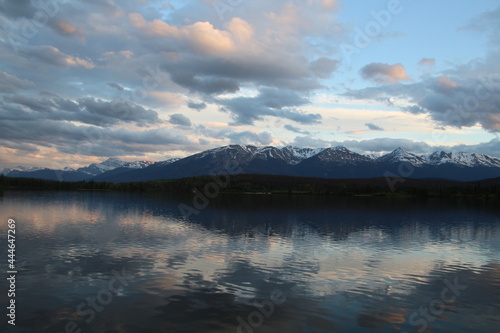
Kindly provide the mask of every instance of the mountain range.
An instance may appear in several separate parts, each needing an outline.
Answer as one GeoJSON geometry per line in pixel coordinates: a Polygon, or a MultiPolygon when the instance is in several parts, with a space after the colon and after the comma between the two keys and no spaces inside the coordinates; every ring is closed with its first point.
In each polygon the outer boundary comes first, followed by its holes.
{"type": "Polygon", "coordinates": [[[118,182],[129,182],[179,178],[232,172],[236,169],[241,173],[330,178],[363,178],[382,177],[433,178],[469,181],[500,177],[500,158],[478,153],[450,152],[439,151],[429,154],[414,154],[400,147],[388,154],[378,157],[356,153],[344,147],[320,148],[299,148],[290,146],[279,148],[270,146],[260,147],[249,145],[230,145],[209,150],[180,159],[172,159],[155,163],[146,161],[126,162],[112,157],[101,163],[96,163],[77,169],[66,168],[59,170],[20,167],[12,169],[6,169],[1,173],[9,177],[23,177],[70,181],[88,180],[118,182]]]}

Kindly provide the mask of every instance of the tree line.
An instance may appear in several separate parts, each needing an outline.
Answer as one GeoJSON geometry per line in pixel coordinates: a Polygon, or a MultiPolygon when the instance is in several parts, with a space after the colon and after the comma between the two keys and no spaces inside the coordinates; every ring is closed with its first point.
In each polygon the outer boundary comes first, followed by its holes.
{"type": "MultiPolygon", "coordinates": [[[[443,180],[421,179],[406,179],[398,184],[392,192],[386,178],[358,179],[331,179],[249,174],[240,174],[227,177],[227,182],[220,188],[220,192],[292,194],[306,194],[340,196],[401,196],[424,197],[466,197],[489,198],[500,198],[500,178],[489,180],[473,182],[462,182],[443,180]]],[[[7,190],[57,190],[61,191],[72,190],[119,191],[141,192],[192,193],[195,188],[202,191],[205,185],[213,181],[213,176],[192,177],[179,179],[142,182],[119,183],[88,181],[67,182],[29,178],[15,178],[0,176],[0,191],[7,190]]]]}

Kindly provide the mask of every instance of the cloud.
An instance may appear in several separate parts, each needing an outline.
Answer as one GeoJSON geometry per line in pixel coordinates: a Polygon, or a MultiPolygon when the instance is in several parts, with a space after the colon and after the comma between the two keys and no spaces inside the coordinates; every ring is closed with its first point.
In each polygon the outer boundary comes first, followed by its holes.
{"type": "Polygon", "coordinates": [[[70,23],[66,21],[56,21],[52,23],[53,28],[59,33],[59,34],[70,37],[75,36],[82,36],[85,34],[84,31],[76,27],[70,23]]]}
{"type": "Polygon", "coordinates": [[[342,145],[348,148],[359,152],[366,153],[376,153],[389,152],[394,150],[399,147],[401,147],[411,152],[416,153],[425,153],[432,152],[433,148],[425,142],[421,141],[412,141],[414,140],[399,138],[401,139],[389,138],[375,138],[377,139],[361,140],[359,141],[355,140],[339,141],[335,141],[331,143],[333,146],[342,145]]]}
{"type": "Polygon", "coordinates": [[[268,145],[273,142],[273,138],[271,133],[267,132],[248,131],[236,131],[229,127],[217,128],[210,128],[204,125],[196,125],[194,128],[198,135],[202,135],[205,139],[201,139],[206,145],[209,141],[205,138],[212,138],[218,140],[217,142],[225,142],[222,144],[229,144],[227,143],[238,144],[268,145]]]}
{"type": "Polygon", "coordinates": [[[38,46],[26,47],[19,51],[29,59],[33,59],[40,62],[50,65],[58,67],[82,67],[87,69],[91,69],[95,67],[94,63],[89,59],[83,59],[75,56],[71,56],[63,53],[57,48],[52,46],[46,45],[38,46]]]}
{"type": "Polygon", "coordinates": [[[498,157],[500,157],[500,138],[494,138],[488,142],[466,145],[468,144],[462,144],[451,147],[451,149],[443,149],[445,150],[460,151],[473,153],[482,153],[498,157]]]}
{"type": "Polygon", "coordinates": [[[179,28],[171,25],[162,20],[156,19],[150,22],[146,21],[142,15],[138,13],[130,13],[129,20],[134,27],[143,31],[146,35],[157,36],[177,40],[185,44],[194,51],[204,55],[214,55],[222,53],[231,52],[235,51],[234,38],[238,38],[245,33],[241,27],[244,25],[251,30],[250,26],[242,20],[237,18],[233,19],[228,25],[229,31],[217,30],[210,22],[199,22],[179,28]]]}
{"type": "Polygon", "coordinates": [[[300,128],[299,128],[292,125],[286,124],[288,125],[284,125],[284,128],[292,132],[300,134],[308,135],[312,134],[308,131],[301,130],[300,128]]]}
{"type": "Polygon", "coordinates": [[[370,130],[377,131],[384,131],[384,129],[383,128],[372,123],[366,123],[365,126],[367,126],[370,130]]]}
{"type": "Polygon", "coordinates": [[[420,68],[421,70],[426,71],[430,71],[434,70],[435,64],[436,64],[436,60],[433,58],[422,58],[417,64],[420,68]]]}
{"type": "Polygon", "coordinates": [[[331,11],[332,10],[337,10],[341,5],[339,1],[337,0],[322,0],[322,5],[323,9],[331,11]]]}
{"type": "Polygon", "coordinates": [[[43,119],[36,121],[16,121],[8,120],[0,122],[0,141],[10,144],[17,143],[30,144],[46,148],[53,148],[62,153],[72,155],[99,156],[113,156],[140,155],[150,152],[162,152],[167,149],[172,149],[171,146],[188,147],[194,144],[184,135],[172,129],[161,128],[140,131],[121,129],[100,128],[93,126],[77,126],[71,123],[43,119]]]}
{"type": "Polygon", "coordinates": [[[32,18],[36,10],[32,5],[31,0],[14,0],[16,1],[8,0],[0,0],[0,6],[1,12],[11,17],[16,18],[32,18]]]}
{"type": "Polygon", "coordinates": [[[198,103],[191,101],[188,102],[188,107],[195,110],[200,111],[206,108],[207,108],[207,104],[203,102],[198,103]]]}
{"type": "Polygon", "coordinates": [[[278,92],[274,93],[267,91],[263,91],[256,97],[238,97],[230,99],[219,99],[215,101],[222,106],[222,110],[229,112],[231,116],[234,120],[232,125],[253,125],[255,121],[261,121],[267,116],[281,118],[291,120],[303,124],[319,124],[322,118],[320,114],[311,114],[295,109],[295,106],[299,106],[305,104],[306,100],[302,98],[298,95],[294,96],[289,95],[290,91],[278,92]]]}
{"type": "Polygon", "coordinates": [[[394,84],[349,91],[346,95],[357,99],[376,100],[381,100],[393,97],[406,101],[411,105],[400,105],[399,109],[415,114],[428,114],[432,120],[442,126],[449,126],[458,128],[467,127],[472,127],[479,124],[487,131],[500,132],[500,74],[482,73],[472,68],[460,68],[460,70],[450,70],[447,77],[429,77],[419,82],[410,84],[394,84]]]}
{"type": "Polygon", "coordinates": [[[36,87],[34,83],[28,80],[22,79],[19,78],[6,72],[0,72],[0,92],[8,93],[12,93],[18,90],[28,90],[33,89],[36,87]]]}
{"type": "Polygon", "coordinates": [[[500,138],[491,139],[491,141],[477,144],[462,144],[450,146],[430,145],[423,141],[418,141],[402,138],[379,138],[364,140],[329,141],[309,136],[301,136],[296,138],[290,144],[297,147],[318,148],[323,148],[339,146],[343,146],[358,153],[367,154],[384,154],[393,151],[399,147],[416,154],[428,154],[437,151],[445,151],[449,152],[454,151],[470,152],[481,153],[490,155],[500,157],[500,138]]]}
{"type": "Polygon", "coordinates": [[[273,139],[271,134],[267,132],[263,132],[257,133],[249,131],[245,131],[241,132],[235,132],[226,136],[231,140],[231,143],[236,144],[251,144],[264,145],[268,145],[272,143],[273,139]]]}
{"type": "Polygon", "coordinates": [[[364,79],[369,79],[379,83],[390,83],[402,81],[407,81],[411,80],[407,75],[405,69],[402,64],[398,64],[390,65],[382,63],[372,63],[363,67],[360,71],[361,74],[364,79]]]}
{"type": "Polygon", "coordinates": [[[181,126],[190,127],[192,124],[189,118],[181,114],[174,114],[170,116],[169,121],[172,124],[181,126]]]}
{"type": "Polygon", "coordinates": [[[443,92],[448,92],[453,90],[459,86],[459,85],[448,77],[442,76],[437,78],[436,87],[438,89],[442,91],[443,92]]]}
{"type": "Polygon", "coordinates": [[[331,76],[334,71],[336,71],[340,63],[339,61],[330,59],[329,58],[321,57],[311,62],[309,66],[313,74],[320,78],[327,78],[331,76]]]}
{"type": "Polygon", "coordinates": [[[314,148],[326,148],[331,146],[331,142],[322,139],[314,138],[310,136],[297,136],[294,140],[293,142],[287,144],[295,147],[314,148]]]}
{"type": "Polygon", "coordinates": [[[163,107],[166,105],[179,105],[184,103],[184,98],[180,95],[179,94],[166,91],[146,91],[145,95],[155,101],[158,106],[163,107]]]}
{"type": "Polygon", "coordinates": [[[21,120],[31,120],[35,121],[41,119],[64,121],[76,121],[101,127],[105,127],[122,123],[135,123],[139,126],[146,126],[161,123],[157,112],[143,107],[130,101],[122,100],[112,100],[110,101],[87,97],[76,100],[64,99],[58,96],[46,96],[34,97],[26,95],[6,95],[0,103],[0,109],[5,110],[0,115],[0,119],[21,120]]]}
{"type": "Polygon", "coordinates": [[[117,83],[113,82],[108,82],[107,85],[111,87],[120,91],[124,91],[125,89],[124,87],[117,83]]]}

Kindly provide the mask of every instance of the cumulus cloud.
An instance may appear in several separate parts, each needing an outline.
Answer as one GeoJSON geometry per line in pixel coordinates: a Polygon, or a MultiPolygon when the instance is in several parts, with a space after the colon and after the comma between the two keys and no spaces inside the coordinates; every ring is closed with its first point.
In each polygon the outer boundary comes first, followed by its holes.
{"type": "MultiPolygon", "coordinates": [[[[328,79],[347,72],[335,51],[336,42],[343,40],[351,27],[338,18],[340,1],[334,0],[282,1],[255,0],[242,2],[221,18],[213,7],[213,1],[188,0],[172,4],[158,0],[79,1],[75,4],[59,2],[58,12],[29,39],[13,41],[9,39],[11,31],[23,38],[22,28],[41,7],[42,2],[29,0],[0,0],[0,61],[3,66],[0,72],[0,122],[3,128],[27,128],[34,133],[53,131],[61,137],[24,134],[18,141],[0,141],[2,146],[33,151],[47,147],[70,153],[78,152],[78,140],[69,132],[96,127],[111,144],[96,144],[93,149],[94,154],[125,155],[171,149],[169,145],[185,151],[199,151],[204,146],[222,145],[231,142],[246,142],[258,145],[272,143],[272,134],[251,128],[258,121],[274,119],[281,122],[281,128],[298,134],[297,143],[326,146],[332,143],[313,138],[301,126],[321,123],[327,112],[306,111],[318,97],[317,90],[328,89],[337,92],[345,87],[333,86],[328,79]],[[209,128],[177,116],[190,110],[204,110],[203,117],[226,121],[226,112],[232,120],[229,126],[209,128]],[[161,112],[165,112],[167,127],[160,130],[136,128],[162,125],[161,112]]],[[[471,126],[479,124],[489,131],[500,131],[498,88],[499,52],[498,9],[483,14],[471,21],[468,30],[484,33],[490,38],[491,54],[474,71],[461,67],[430,75],[436,62],[433,58],[422,58],[417,65],[428,72],[420,81],[407,82],[409,78],[402,64],[369,64],[360,71],[362,76],[378,85],[348,92],[352,98],[363,99],[370,104],[395,98],[392,106],[413,114],[426,115],[439,126],[471,126]],[[471,99],[478,93],[485,98],[471,99]]]]}
{"type": "Polygon", "coordinates": [[[225,31],[216,29],[210,22],[199,22],[179,28],[171,25],[162,20],[156,19],[150,22],[146,21],[142,15],[138,13],[130,13],[129,18],[132,25],[149,35],[154,35],[162,37],[169,38],[185,43],[195,51],[205,55],[216,54],[235,51],[234,38],[244,34],[239,27],[246,24],[248,29],[251,30],[251,27],[247,23],[240,19],[234,18],[228,27],[236,30],[234,31],[225,31]],[[236,19],[241,21],[234,22],[236,19]],[[236,36],[231,35],[233,32],[236,36]]]}
{"type": "Polygon", "coordinates": [[[443,126],[462,127],[471,127],[479,124],[486,130],[494,132],[500,131],[500,75],[488,73],[467,77],[461,76],[459,71],[449,72],[454,76],[430,77],[416,83],[408,84],[395,84],[350,91],[344,95],[359,99],[380,100],[395,97],[408,101],[410,105],[401,105],[399,109],[415,114],[428,114],[432,120],[443,126]]]}
{"type": "Polygon", "coordinates": [[[170,116],[169,121],[172,124],[182,126],[189,127],[192,125],[191,120],[187,117],[181,114],[174,114],[170,116]]]}
{"type": "Polygon", "coordinates": [[[367,126],[370,130],[377,131],[384,131],[384,129],[383,128],[372,123],[366,123],[365,126],[367,126]]]}
{"type": "Polygon", "coordinates": [[[343,146],[358,153],[379,155],[391,152],[400,147],[410,152],[417,154],[428,154],[437,151],[445,151],[449,152],[454,151],[482,153],[494,156],[500,157],[500,139],[496,138],[484,143],[474,144],[462,144],[450,146],[430,145],[423,141],[417,141],[409,139],[399,138],[379,138],[363,140],[328,141],[310,136],[300,136],[295,138],[293,142],[287,144],[299,147],[324,148],[330,147],[343,146]]]}
{"type": "Polygon", "coordinates": [[[282,118],[294,121],[303,124],[317,124],[321,122],[322,117],[318,114],[311,114],[295,109],[310,102],[296,92],[290,90],[270,89],[266,88],[261,90],[258,96],[254,97],[238,97],[230,99],[219,99],[215,101],[222,106],[223,110],[229,112],[234,120],[233,124],[238,125],[253,125],[255,121],[262,120],[267,116],[282,118]]]}
{"type": "Polygon", "coordinates": [[[375,138],[377,139],[362,140],[356,141],[358,140],[336,141],[330,143],[335,146],[342,145],[350,149],[365,153],[378,153],[389,152],[394,150],[399,147],[403,148],[414,153],[427,153],[431,152],[435,149],[426,143],[426,142],[400,138],[401,139],[389,138],[375,138]]]}
{"type": "Polygon", "coordinates": [[[263,132],[257,133],[249,131],[245,131],[241,132],[236,132],[226,135],[231,141],[231,143],[238,144],[251,144],[264,145],[268,145],[272,143],[273,139],[271,134],[267,132],[263,132]]]}
{"type": "Polygon", "coordinates": [[[206,108],[207,108],[207,104],[203,102],[198,103],[191,101],[188,102],[188,107],[195,110],[200,111],[206,108]]]}
{"type": "Polygon", "coordinates": [[[327,78],[331,76],[333,72],[337,70],[338,67],[340,62],[336,60],[330,59],[325,57],[321,57],[311,62],[309,66],[313,74],[320,78],[327,78]]]}
{"type": "Polygon", "coordinates": [[[407,81],[411,80],[407,75],[405,69],[403,65],[398,63],[398,64],[391,65],[382,63],[372,63],[363,67],[360,71],[361,74],[364,79],[368,79],[380,83],[389,83],[403,81],[407,81]]]}
{"type": "Polygon", "coordinates": [[[315,138],[311,136],[307,135],[308,136],[297,136],[293,141],[293,142],[287,144],[297,147],[312,148],[326,148],[331,146],[331,142],[321,139],[315,138]]]}
{"type": "Polygon", "coordinates": [[[459,86],[458,84],[448,77],[442,76],[437,78],[436,87],[438,89],[443,92],[450,92],[459,86]]]}
{"type": "Polygon", "coordinates": [[[264,131],[265,132],[253,131],[236,131],[230,127],[216,128],[211,128],[204,125],[197,125],[193,127],[197,134],[201,135],[205,138],[202,139],[205,145],[209,142],[208,138],[219,140],[223,140],[228,143],[237,144],[251,144],[259,146],[264,145],[270,145],[273,141],[273,137],[271,133],[264,131]]]}

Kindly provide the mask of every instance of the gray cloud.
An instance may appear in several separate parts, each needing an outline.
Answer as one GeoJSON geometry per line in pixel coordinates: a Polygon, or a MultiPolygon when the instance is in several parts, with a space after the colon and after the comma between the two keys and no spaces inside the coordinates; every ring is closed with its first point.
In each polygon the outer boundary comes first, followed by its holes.
{"type": "Polygon", "coordinates": [[[188,107],[195,110],[200,111],[206,108],[207,108],[207,104],[203,102],[198,103],[191,101],[188,102],[188,107]]]}
{"type": "Polygon", "coordinates": [[[231,140],[231,143],[236,144],[250,144],[265,145],[269,145],[273,141],[271,133],[265,132],[257,133],[249,131],[245,131],[241,132],[235,132],[226,136],[231,140]]]}
{"type": "Polygon", "coordinates": [[[379,131],[384,131],[384,129],[383,128],[372,123],[366,123],[365,126],[367,126],[370,130],[379,131]]]}
{"type": "Polygon", "coordinates": [[[174,130],[165,128],[137,131],[122,129],[117,130],[90,126],[77,126],[71,123],[49,120],[8,120],[0,122],[0,139],[6,146],[14,144],[36,145],[37,146],[55,148],[60,152],[74,155],[101,156],[116,156],[132,154],[142,154],[150,152],[160,152],[169,148],[173,145],[179,148],[185,148],[194,144],[184,135],[174,130]]]}
{"type": "Polygon", "coordinates": [[[331,142],[321,139],[315,138],[311,136],[297,136],[294,140],[293,142],[287,144],[297,147],[312,148],[326,148],[331,146],[331,142]]]}
{"type": "MultiPolygon", "coordinates": [[[[203,125],[196,125],[195,128],[196,133],[205,137],[209,138],[213,138],[218,140],[223,139],[228,139],[230,143],[237,144],[243,144],[266,145],[272,143],[273,139],[271,134],[267,132],[238,131],[234,131],[231,127],[227,127],[219,129],[212,129],[207,127],[203,125]]],[[[207,144],[208,140],[202,139],[204,143],[202,144],[207,144]]]]}
{"type": "Polygon", "coordinates": [[[118,90],[120,91],[124,91],[125,89],[124,87],[117,83],[113,82],[108,82],[107,84],[108,86],[118,90]]]}
{"type": "Polygon", "coordinates": [[[32,18],[35,12],[36,12],[36,8],[32,4],[32,0],[0,0],[0,10],[3,14],[17,19],[20,18],[32,18]]]}
{"type": "Polygon", "coordinates": [[[477,73],[475,77],[463,78],[456,71],[453,76],[444,76],[425,79],[421,82],[410,84],[396,84],[388,86],[374,87],[349,92],[344,95],[359,99],[378,99],[383,100],[389,97],[405,98],[414,104],[410,106],[400,106],[400,109],[415,114],[428,113],[433,120],[442,125],[456,127],[470,127],[481,124],[484,129],[495,132],[500,131],[500,75],[496,74],[477,73]]]}
{"type": "Polygon", "coordinates": [[[23,79],[19,79],[19,78],[15,76],[5,72],[0,72],[0,92],[8,93],[12,93],[18,90],[28,90],[33,89],[36,87],[34,83],[28,80],[23,79]]]}
{"type": "Polygon", "coordinates": [[[329,58],[321,57],[311,62],[309,66],[313,74],[320,78],[327,78],[331,76],[334,71],[336,71],[340,63],[339,61],[330,59],[329,58]]]}
{"type": "Polygon", "coordinates": [[[83,68],[90,69],[94,67],[94,65],[90,59],[81,58],[77,56],[73,56],[66,54],[62,52],[57,48],[49,45],[43,45],[39,46],[31,46],[20,49],[20,53],[28,59],[26,60],[39,62],[46,65],[51,65],[57,67],[63,68],[74,67],[78,68],[79,67],[83,68]]]}
{"type": "Polygon", "coordinates": [[[222,106],[222,109],[231,113],[231,116],[234,120],[233,124],[240,125],[251,125],[256,121],[263,120],[265,116],[269,116],[288,119],[303,124],[316,124],[320,123],[322,117],[318,114],[308,114],[294,108],[309,103],[309,101],[298,93],[287,89],[263,88],[257,97],[238,97],[230,99],[219,99],[215,100],[218,104],[222,106]]]}
{"type": "Polygon", "coordinates": [[[285,125],[284,124],[284,128],[292,132],[300,134],[308,135],[312,134],[308,131],[301,130],[300,128],[299,128],[289,124],[285,125]]]}
{"type": "Polygon", "coordinates": [[[172,124],[181,126],[190,127],[192,124],[189,118],[181,114],[174,114],[170,116],[169,121],[172,124]]]}
{"type": "Polygon", "coordinates": [[[73,36],[80,37],[85,35],[85,34],[83,30],[75,26],[69,22],[60,20],[53,20],[52,22],[51,20],[51,25],[55,30],[55,31],[61,35],[69,37],[75,37],[73,36]]]}
{"type": "Polygon", "coordinates": [[[105,101],[100,99],[92,98],[83,98],[75,101],[61,98],[57,96],[43,97],[34,97],[26,95],[5,95],[0,105],[6,112],[0,114],[0,119],[46,119],[64,121],[77,121],[88,124],[99,126],[108,126],[123,123],[135,123],[139,126],[145,126],[162,123],[156,111],[145,108],[130,101],[122,100],[105,101]]]}
{"type": "Polygon", "coordinates": [[[354,140],[350,140],[339,142],[332,142],[332,145],[336,146],[338,145],[342,145],[350,149],[360,152],[368,153],[381,152],[385,152],[392,151],[399,147],[403,148],[414,153],[427,153],[433,151],[433,147],[424,142],[415,141],[407,139],[379,138],[374,139],[364,140],[358,141],[354,140]]]}

